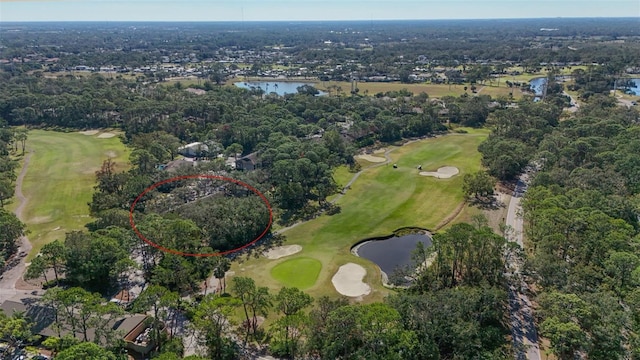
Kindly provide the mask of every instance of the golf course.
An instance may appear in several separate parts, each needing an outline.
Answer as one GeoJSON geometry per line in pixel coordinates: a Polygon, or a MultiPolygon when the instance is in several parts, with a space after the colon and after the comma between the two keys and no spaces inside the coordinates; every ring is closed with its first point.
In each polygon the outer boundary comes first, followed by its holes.
{"type": "MultiPolygon", "coordinates": [[[[291,228],[284,232],[286,239],[285,245],[300,245],[302,250],[292,255],[276,259],[254,258],[232,265],[235,275],[252,277],[257,283],[275,290],[283,286],[297,286],[314,296],[327,295],[337,295],[331,280],[340,266],[351,263],[363,266],[367,273],[362,280],[372,288],[363,300],[367,302],[380,300],[390,291],[381,285],[379,268],[369,261],[352,255],[349,248],[364,238],[387,235],[402,227],[413,226],[434,230],[442,225],[445,220],[462,221],[470,217],[474,209],[463,207],[462,183],[464,174],[481,170],[480,157],[476,147],[487,137],[488,131],[469,129],[467,133],[457,133],[414,141],[402,146],[392,146],[385,149],[386,154],[391,159],[390,163],[373,163],[362,160],[363,170],[357,179],[336,203],[341,207],[341,213],[332,216],[324,215],[291,228]],[[443,167],[456,167],[460,172],[449,178],[440,178],[420,175],[419,164],[423,171],[435,171],[443,167]]],[[[339,167],[335,177],[340,186],[344,186],[346,181],[354,175],[339,167]]],[[[386,155],[378,152],[380,158],[386,155]]]]}
{"type": "MultiPolygon", "coordinates": [[[[43,130],[30,130],[26,144],[27,151],[21,164],[26,170],[22,185],[22,192],[26,201],[21,211],[20,217],[27,225],[29,239],[33,247],[27,261],[37,254],[43,245],[57,239],[63,240],[66,232],[83,229],[85,224],[91,221],[88,204],[91,200],[96,180],[95,173],[107,158],[113,159],[121,170],[128,166],[128,151],[114,132],[89,131],[69,133],[43,130]]],[[[17,198],[11,205],[10,210],[15,210],[21,204],[17,198]]]]}

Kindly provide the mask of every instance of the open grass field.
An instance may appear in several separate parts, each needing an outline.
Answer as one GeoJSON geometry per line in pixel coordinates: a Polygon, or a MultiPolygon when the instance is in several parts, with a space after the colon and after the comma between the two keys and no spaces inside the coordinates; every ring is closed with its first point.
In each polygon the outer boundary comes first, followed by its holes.
{"type": "MultiPolygon", "coordinates": [[[[367,94],[372,96],[378,93],[392,91],[398,91],[405,89],[415,94],[418,94],[423,92],[427,93],[430,97],[459,96],[464,93],[463,85],[426,84],[406,84],[398,82],[358,82],[357,86],[360,94],[367,94]]],[[[351,88],[351,83],[347,82],[325,81],[327,82],[318,82],[316,86],[321,90],[328,92],[331,86],[338,86],[342,88],[342,94],[348,95],[351,88]]]]}
{"type": "MultiPolygon", "coordinates": [[[[486,137],[488,132],[484,130],[469,130],[468,134],[452,134],[440,137],[421,140],[394,148],[390,155],[392,162],[398,165],[397,170],[388,164],[365,169],[358,179],[337,203],[341,206],[341,213],[331,216],[323,216],[297,226],[284,233],[287,238],[285,244],[298,244],[302,246],[301,253],[272,261],[263,257],[250,259],[232,265],[235,276],[251,276],[257,283],[276,291],[285,284],[292,286],[294,281],[279,273],[288,269],[279,270],[280,264],[296,259],[317,259],[322,265],[317,281],[306,290],[311,296],[328,295],[337,295],[330,280],[341,265],[351,262],[363,265],[368,272],[364,280],[372,286],[372,293],[365,297],[364,301],[379,301],[391,291],[381,285],[379,268],[369,261],[351,254],[350,249],[353,244],[365,238],[386,235],[399,228],[407,226],[416,226],[433,229],[456,210],[463,201],[462,186],[462,175],[481,169],[480,156],[476,148],[486,137]],[[439,179],[418,175],[417,165],[422,165],[423,171],[434,171],[443,165],[456,166],[461,174],[450,179],[439,179]],[[275,267],[276,278],[272,275],[275,267]]],[[[343,182],[348,176],[339,172],[338,181],[343,182]]],[[[464,211],[454,221],[465,218],[464,211]]]]}
{"type": "Polygon", "coordinates": [[[201,79],[194,77],[189,77],[185,78],[172,78],[166,81],[160,82],[159,84],[163,86],[175,86],[176,83],[180,83],[185,89],[192,85],[202,85],[206,81],[205,79],[201,79]]]}
{"type": "Polygon", "coordinates": [[[322,264],[320,261],[313,258],[305,257],[296,257],[283,261],[271,269],[271,276],[282,284],[282,286],[293,286],[298,288],[304,290],[314,285],[322,268],[322,264]]]}
{"type": "MultiPolygon", "coordinates": [[[[357,85],[359,89],[359,94],[364,95],[372,96],[378,93],[384,93],[390,91],[399,91],[405,89],[417,95],[423,92],[427,93],[430,97],[439,98],[446,96],[459,96],[465,93],[464,87],[467,86],[467,93],[472,95],[469,84],[462,85],[432,84],[428,83],[410,84],[406,84],[398,82],[359,82],[357,85]]],[[[227,81],[226,86],[234,86],[233,83],[241,81],[251,81],[304,82],[313,83],[315,87],[322,91],[335,95],[335,91],[329,87],[333,86],[338,86],[342,89],[340,95],[343,96],[350,96],[351,82],[325,81],[321,81],[312,79],[298,78],[279,79],[256,77],[242,77],[244,78],[231,80],[227,81]]],[[[506,86],[505,80],[512,80],[505,78],[499,82],[495,81],[491,84],[487,83],[484,85],[476,85],[479,93],[489,95],[493,97],[503,96],[507,96],[511,93],[511,89],[506,86]]],[[[513,94],[514,99],[518,99],[522,97],[523,93],[518,89],[514,89],[513,94]]],[[[534,75],[527,78],[531,79],[545,75],[534,75]]],[[[171,84],[172,80],[162,84],[171,84]]],[[[183,86],[188,83],[183,81],[183,86]]]]}
{"type": "MultiPolygon", "coordinates": [[[[397,82],[358,82],[359,94],[366,94],[372,96],[380,92],[397,91],[405,89],[415,94],[418,94],[423,92],[427,93],[430,97],[439,98],[446,96],[459,96],[465,93],[464,87],[467,86],[467,93],[471,94],[470,85],[455,85],[422,83],[418,84],[405,84],[397,82]]],[[[486,85],[476,85],[481,94],[491,95],[492,97],[503,96],[508,96],[511,91],[502,80],[499,87],[496,81],[492,86],[486,85]]],[[[328,92],[328,87],[333,85],[342,87],[342,94],[348,95],[352,85],[348,82],[340,82],[328,81],[326,82],[317,82],[316,86],[320,90],[328,92]]],[[[515,89],[513,95],[517,99],[522,97],[522,93],[519,89],[515,89]]]]}
{"type": "MultiPolygon", "coordinates": [[[[40,130],[32,130],[28,132],[27,148],[31,155],[24,180],[22,191],[27,200],[23,215],[29,232],[28,236],[33,246],[32,251],[27,260],[31,259],[43,245],[57,239],[63,239],[66,232],[83,229],[84,225],[90,221],[88,204],[91,200],[96,180],[95,172],[100,169],[103,161],[110,157],[123,169],[127,168],[129,153],[118,137],[106,138],[98,138],[99,134],[86,135],[76,132],[68,133],[40,130]]],[[[12,211],[18,206],[17,201],[11,204],[12,211]]]]}

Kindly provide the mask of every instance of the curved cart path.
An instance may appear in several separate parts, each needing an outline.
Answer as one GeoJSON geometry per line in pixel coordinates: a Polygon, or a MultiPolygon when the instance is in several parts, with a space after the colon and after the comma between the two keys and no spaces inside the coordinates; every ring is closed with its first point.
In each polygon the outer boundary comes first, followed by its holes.
{"type": "MultiPolygon", "coordinates": [[[[378,167],[390,163],[391,159],[389,153],[398,148],[396,146],[395,148],[386,150],[384,153],[385,161],[367,166],[363,168],[353,175],[349,182],[344,186],[342,191],[332,200],[330,201],[332,204],[336,203],[339,199],[345,195],[346,191],[358,178],[365,170],[372,168],[378,167]]],[[[277,234],[281,234],[293,228],[310,220],[303,221],[297,222],[289,226],[276,231],[277,234]]],[[[408,141],[404,146],[409,143],[408,141]]]]}
{"type": "MultiPolygon", "coordinates": [[[[385,162],[375,163],[365,167],[353,175],[349,182],[344,186],[342,191],[333,199],[331,201],[332,205],[335,203],[345,195],[346,191],[358,178],[363,172],[369,169],[379,167],[391,163],[391,159],[389,155],[391,152],[401,147],[412,143],[417,141],[426,140],[426,138],[422,139],[411,140],[406,142],[399,147],[393,147],[392,149],[388,149],[384,152],[385,162]]],[[[457,216],[461,212],[464,207],[464,202],[458,206],[450,215],[446,217],[444,221],[438,225],[437,230],[445,226],[457,216]]],[[[281,229],[275,232],[276,234],[280,234],[311,220],[306,220],[297,222],[287,227],[281,229]]]]}
{"type": "MultiPolygon", "coordinates": [[[[16,289],[16,284],[22,277],[26,269],[25,259],[23,256],[17,265],[2,274],[2,279],[0,279],[0,302],[11,298],[29,295],[33,289],[37,289],[37,287],[20,285],[16,289]]],[[[24,195],[22,191],[22,186],[32,154],[30,153],[25,157],[23,166],[16,182],[15,196],[19,204],[14,213],[20,220],[24,222],[23,213],[25,207],[28,200],[24,195]]],[[[29,253],[32,248],[27,236],[23,236],[19,239],[20,243],[18,253],[22,252],[29,253]]]]}

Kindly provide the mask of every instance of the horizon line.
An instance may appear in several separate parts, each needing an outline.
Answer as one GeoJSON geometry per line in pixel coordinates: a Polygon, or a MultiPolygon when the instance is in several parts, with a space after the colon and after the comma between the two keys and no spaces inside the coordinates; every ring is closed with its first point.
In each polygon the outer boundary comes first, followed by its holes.
{"type": "Polygon", "coordinates": [[[640,21],[640,15],[638,16],[567,16],[545,17],[506,17],[484,18],[458,18],[436,19],[404,19],[400,18],[396,19],[313,19],[291,20],[287,19],[273,20],[18,20],[0,21],[0,25],[10,23],[96,23],[113,22],[130,23],[134,22],[143,23],[236,23],[260,23],[269,22],[273,23],[292,22],[378,22],[401,21],[467,21],[490,20],[548,20],[571,19],[636,19],[640,21]]]}

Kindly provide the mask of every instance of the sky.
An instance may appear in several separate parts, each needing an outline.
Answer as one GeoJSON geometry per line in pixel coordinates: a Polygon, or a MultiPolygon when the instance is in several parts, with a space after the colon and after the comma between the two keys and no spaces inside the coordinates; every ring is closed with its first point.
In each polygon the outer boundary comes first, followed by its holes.
{"type": "Polygon", "coordinates": [[[565,17],[640,17],[640,0],[434,0],[0,0],[0,21],[263,21],[354,20],[451,19],[546,18],[565,17]]]}

